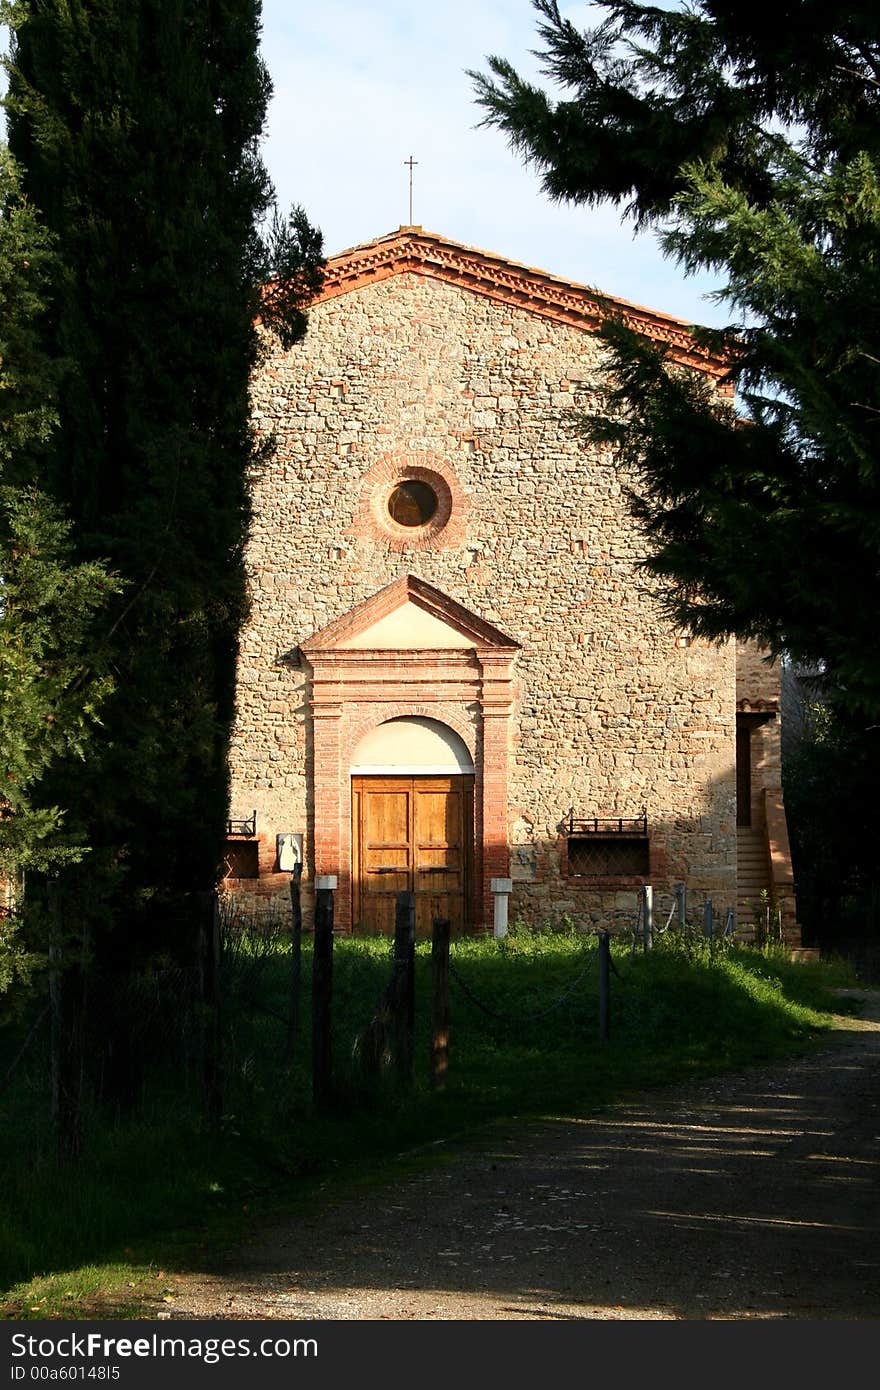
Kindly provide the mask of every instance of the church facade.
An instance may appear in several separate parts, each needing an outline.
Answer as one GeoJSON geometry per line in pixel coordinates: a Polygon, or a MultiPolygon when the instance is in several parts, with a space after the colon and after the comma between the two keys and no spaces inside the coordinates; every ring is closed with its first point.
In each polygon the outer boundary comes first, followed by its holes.
{"type": "MultiPolygon", "coordinates": [[[[610,456],[582,443],[572,415],[593,409],[606,367],[595,298],[587,288],[407,226],[331,259],[305,340],[287,352],[272,344],[252,391],[257,429],[274,437],[274,453],[252,480],[253,521],[248,553],[251,613],[241,644],[225,886],[262,903],[286,899],[291,867],[301,857],[306,915],[316,875],[336,877],[335,924],[340,930],[389,931],[397,892],[415,892],[419,932],[445,914],[458,930],[492,929],[498,887],[510,889],[508,918],[537,925],[569,917],[585,929],[633,921],[641,885],[651,884],[660,912],[682,882],[693,905],[710,897],[720,917],[733,907],[745,934],[761,903],[779,905],[790,940],[798,937],[779,769],[779,671],[748,644],[711,645],[672,628],[638,568],[645,546],[627,510],[624,482],[610,456]]],[[[685,322],[622,302],[616,307],[644,334],[667,345],[674,360],[722,380],[723,365],[696,351],[685,322]]]]}

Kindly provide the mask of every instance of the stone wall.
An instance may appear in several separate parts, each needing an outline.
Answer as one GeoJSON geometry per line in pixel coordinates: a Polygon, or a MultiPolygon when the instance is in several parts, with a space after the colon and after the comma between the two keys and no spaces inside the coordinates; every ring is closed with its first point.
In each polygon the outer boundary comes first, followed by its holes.
{"type": "Polygon", "coordinates": [[[756,706],[761,702],[779,703],[782,674],[779,660],[771,657],[766,650],[753,641],[738,641],[736,645],[736,665],[737,699],[756,706]]]}
{"type": "Polygon", "coordinates": [[[306,341],[286,354],[274,347],[254,387],[255,419],[261,434],[275,434],[276,453],[253,480],[254,518],[248,559],[253,611],[241,644],[237,722],[233,750],[233,817],[257,812],[261,834],[304,830],[307,880],[311,869],[310,841],[316,810],[311,787],[310,672],[298,649],[317,631],[401,575],[416,574],[521,643],[514,667],[518,691],[511,727],[507,813],[514,883],[511,917],[539,921],[569,913],[588,925],[604,920],[611,909],[632,917],[636,900],[635,882],[589,886],[563,874],[561,828],[566,815],[649,816],[652,877],[661,893],[679,878],[722,903],[735,895],[734,748],[736,665],[733,643],[718,647],[673,632],[637,569],[644,547],[627,513],[623,483],[610,458],[583,446],[572,426],[572,409],[591,410],[602,375],[602,348],[591,334],[417,273],[404,273],[314,306],[306,341]],[[450,486],[450,517],[426,546],[407,546],[377,527],[372,493],[400,461],[416,459],[450,486]]]}

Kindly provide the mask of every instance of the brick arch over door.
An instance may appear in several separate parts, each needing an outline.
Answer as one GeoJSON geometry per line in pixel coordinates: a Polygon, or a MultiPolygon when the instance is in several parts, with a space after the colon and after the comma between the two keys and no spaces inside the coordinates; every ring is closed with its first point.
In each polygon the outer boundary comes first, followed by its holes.
{"type": "Polygon", "coordinates": [[[423,716],[446,724],[461,736],[474,762],[474,899],[470,916],[476,925],[489,928],[494,913],[489,879],[509,875],[509,851],[507,817],[509,764],[515,691],[512,667],[519,644],[423,581],[407,575],[319,633],[301,648],[311,667],[311,713],[313,724],[314,873],[337,875],[336,920],[339,930],[351,930],[351,762],[358,743],[372,729],[394,717],[423,716]],[[369,633],[370,625],[406,601],[421,607],[471,641],[472,645],[432,649],[385,649],[351,644],[352,637],[369,633]]]}
{"type": "Polygon", "coordinates": [[[448,711],[443,718],[438,717],[436,704],[416,704],[397,701],[386,706],[379,705],[349,722],[347,745],[347,755],[351,766],[358,746],[367,735],[383,725],[399,718],[428,718],[447,725],[462,739],[475,767],[478,754],[478,731],[476,727],[476,713],[470,718],[456,710],[448,711]]]}

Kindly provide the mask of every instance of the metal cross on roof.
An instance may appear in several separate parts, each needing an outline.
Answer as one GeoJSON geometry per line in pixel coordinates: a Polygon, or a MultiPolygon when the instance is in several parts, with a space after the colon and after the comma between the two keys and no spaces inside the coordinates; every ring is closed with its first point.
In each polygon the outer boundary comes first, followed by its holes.
{"type": "Polygon", "coordinates": [[[418,162],[413,159],[411,154],[408,160],[404,161],[404,165],[409,167],[409,221],[408,225],[413,226],[413,169],[418,162]]]}

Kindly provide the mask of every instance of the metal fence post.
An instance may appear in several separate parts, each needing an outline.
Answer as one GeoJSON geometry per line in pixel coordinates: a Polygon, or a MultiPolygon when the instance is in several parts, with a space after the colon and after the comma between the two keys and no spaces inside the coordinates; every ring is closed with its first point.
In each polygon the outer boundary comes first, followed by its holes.
{"type": "Polygon", "coordinates": [[[599,932],[598,938],[599,946],[599,1037],[602,1044],[607,1043],[609,1038],[610,1018],[610,937],[607,929],[599,932]]]}
{"type": "Polygon", "coordinates": [[[449,971],[450,919],[435,917],[432,926],[432,949],[431,964],[432,988],[431,1084],[434,1090],[441,1090],[445,1088],[448,1065],[449,1041],[449,971]]]}
{"type": "Polygon", "coordinates": [[[299,1027],[301,987],[301,961],[302,927],[301,892],[302,863],[300,861],[293,869],[290,881],[291,913],[291,962],[288,1031],[286,1051],[286,1061],[289,1066],[294,1060],[298,1039],[299,1027]]]}
{"type": "Polygon", "coordinates": [[[334,896],[337,883],[337,876],[325,875],[316,877],[316,899],[313,956],[312,1034],[313,1042],[312,1071],[313,1103],[320,1108],[327,1103],[330,1094],[332,1073],[331,1032],[334,896]]]}
{"type": "Polygon", "coordinates": [[[395,1065],[402,1081],[411,1082],[413,1075],[414,1011],[414,979],[415,893],[401,890],[396,896],[392,999],[394,1040],[393,1046],[395,1065]]]}
{"type": "Polygon", "coordinates": [[[204,1092],[208,1116],[215,1122],[219,1121],[223,1108],[222,1033],[220,1025],[220,987],[221,945],[219,895],[216,890],[199,895],[200,921],[200,990],[203,1016],[202,1033],[202,1059],[204,1092]]]}

